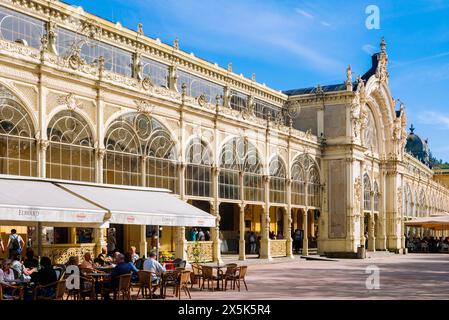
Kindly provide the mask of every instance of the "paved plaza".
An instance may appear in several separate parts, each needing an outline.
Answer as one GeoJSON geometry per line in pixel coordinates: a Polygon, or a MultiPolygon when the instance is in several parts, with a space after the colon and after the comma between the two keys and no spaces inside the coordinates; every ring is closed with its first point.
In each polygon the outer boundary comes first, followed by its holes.
{"type": "Polygon", "coordinates": [[[449,254],[409,254],[407,255],[398,255],[378,256],[363,260],[343,259],[336,261],[307,261],[298,257],[288,262],[276,260],[270,264],[263,264],[250,260],[244,263],[250,266],[247,276],[248,292],[244,291],[239,292],[235,291],[217,292],[199,291],[196,285],[191,291],[192,299],[231,299],[235,300],[244,299],[449,299],[449,254]],[[368,274],[364,273],[369,265],[374,265],[380,268],[380,290],[368,290],[365,285],[368,274]]]}

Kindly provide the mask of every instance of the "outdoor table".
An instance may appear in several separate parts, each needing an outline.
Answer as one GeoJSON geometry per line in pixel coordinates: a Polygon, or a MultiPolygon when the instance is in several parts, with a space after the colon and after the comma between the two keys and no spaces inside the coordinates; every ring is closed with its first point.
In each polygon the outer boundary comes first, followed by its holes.
{"type": "Polygon", "coordinates": [[[219,277],[221,269],[226,268],[226,265],[215,264],[211,265],[206,264],[206,266],[208,266],[212,268],[213,269],[218,270],[216,271],[217,277],[217,290],[221,290],[219,285],[220,281],[220,277],[219,277]]]}
{"type": "MultiPolygon", "coordinates": [[[[87,273],[86,276],[92,277],[94,280],[94,290],[98,289],[97,288],[97,284],[98,286],[100,282],[100,280],[104,280],[104,278],[110,277],[110,273],[94,272],[90,272],[92,273],[87,273]]],[[[95,298],[97,301],[97,294],[95,294],[95,298]]]]}
{"type": "Polygon", "coordinates": [[[112,265],[108,266],[104,266],[96,267],[97,270],[103,271],[109,273],[114,269],[114,266],[112,265]]]}
{"type": "Polygon", "coordinates": [[[4,282],[8,284],[18,286],[23,287],[23,294],[22,299],[24,298],[25,292],[28,288],[29,285],[32,284],[31,279],[21,279],[9,280],[5,279],[4,282]]]}

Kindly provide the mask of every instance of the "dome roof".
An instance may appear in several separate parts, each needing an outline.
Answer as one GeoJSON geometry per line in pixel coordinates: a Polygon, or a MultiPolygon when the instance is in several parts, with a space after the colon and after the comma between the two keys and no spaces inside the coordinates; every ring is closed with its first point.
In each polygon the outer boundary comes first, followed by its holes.
{"type": "Polygon", "coordinates": [[[415,128],[411,124],[410,130],[410,134],[408,135],[406,144],[405,148],[406,152],[407,152],[411,154],[416,158],[428,166],[429,166],[429,164],[430,154],[428,145],[427,140],[422,139],[422,138],[414,133],[415,128]]]}

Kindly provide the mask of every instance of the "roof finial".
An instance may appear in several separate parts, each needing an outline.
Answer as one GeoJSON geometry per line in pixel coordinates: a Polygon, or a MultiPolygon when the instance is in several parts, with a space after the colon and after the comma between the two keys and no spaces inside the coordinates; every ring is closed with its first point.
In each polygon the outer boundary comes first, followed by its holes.
{"type": "Polygon", "coordinates": [[[232,72],[232,62],[228,63],[228,70],[227,68],[228,72],[232,72]]]}
{"type": "Polygon", "coordinates": [[[143,24],[141,23],[139,23],[137,29],[137,33],[139,36],[143,36],[144,35],[143,28],[143,24]]]}
{"type": "Polygon", "coordinates": [[[345,80],[346,90],[348,91],[352,91],[352,72],[351,67],[349,64],[346,70],[346,82],[345,80]]]}
{"type": "Polygon", "coordinates": [[[256,79],[256,74],[254,73],[252,73],[252,81],[254,81],[255,83],[256,79]]]}
{"type": "Polygon", "coordinates": [[[174,49],[178,50],[179,48],[179,39],[180,38],[176,37],[173,44],[174,49]]]}
{"type": "Polygon", "coordinates": [[[382,35],[380,46],[381,50],[381,53],[386,53],[386,44],[385,39],[382,35]]]}
{"type": "Polygon", "coordinates": [[[410,131],[411,134],[415,134],[414,133],[415,128],[414,128],[413,124],[411,124],[410,131]]]}

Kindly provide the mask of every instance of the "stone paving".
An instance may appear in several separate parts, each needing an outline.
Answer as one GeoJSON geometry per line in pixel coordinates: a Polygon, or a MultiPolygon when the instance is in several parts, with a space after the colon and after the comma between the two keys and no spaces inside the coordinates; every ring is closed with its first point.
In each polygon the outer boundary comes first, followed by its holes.
{"type": "MultiPolygon", "coordinates": [[[[249,268],[247,276],[248,292],[243,291],[200,291],[196,285],[191,291],[192,299],[228,299],[232,300],[251,299],[449,299],[449,254],[409,254],[407,255],[397,255],[377,256],[363,260],[341,259],[337,261],[307,261],[296,256],[294,260],[290,259],[274,259],[273,263],[267,264],[264,260],[250,259],[244,262],[249,268]],[[374,265],[380,268],[380,290],[367,290],[366,285],[366,280],[369,275],[365,273],[366,266],[374,265]]],[[[229,258],[225,258],[225,263],[231,262],[229,258]]],[[[244,264],[240,260],[238,264],[244,264]]]]}

